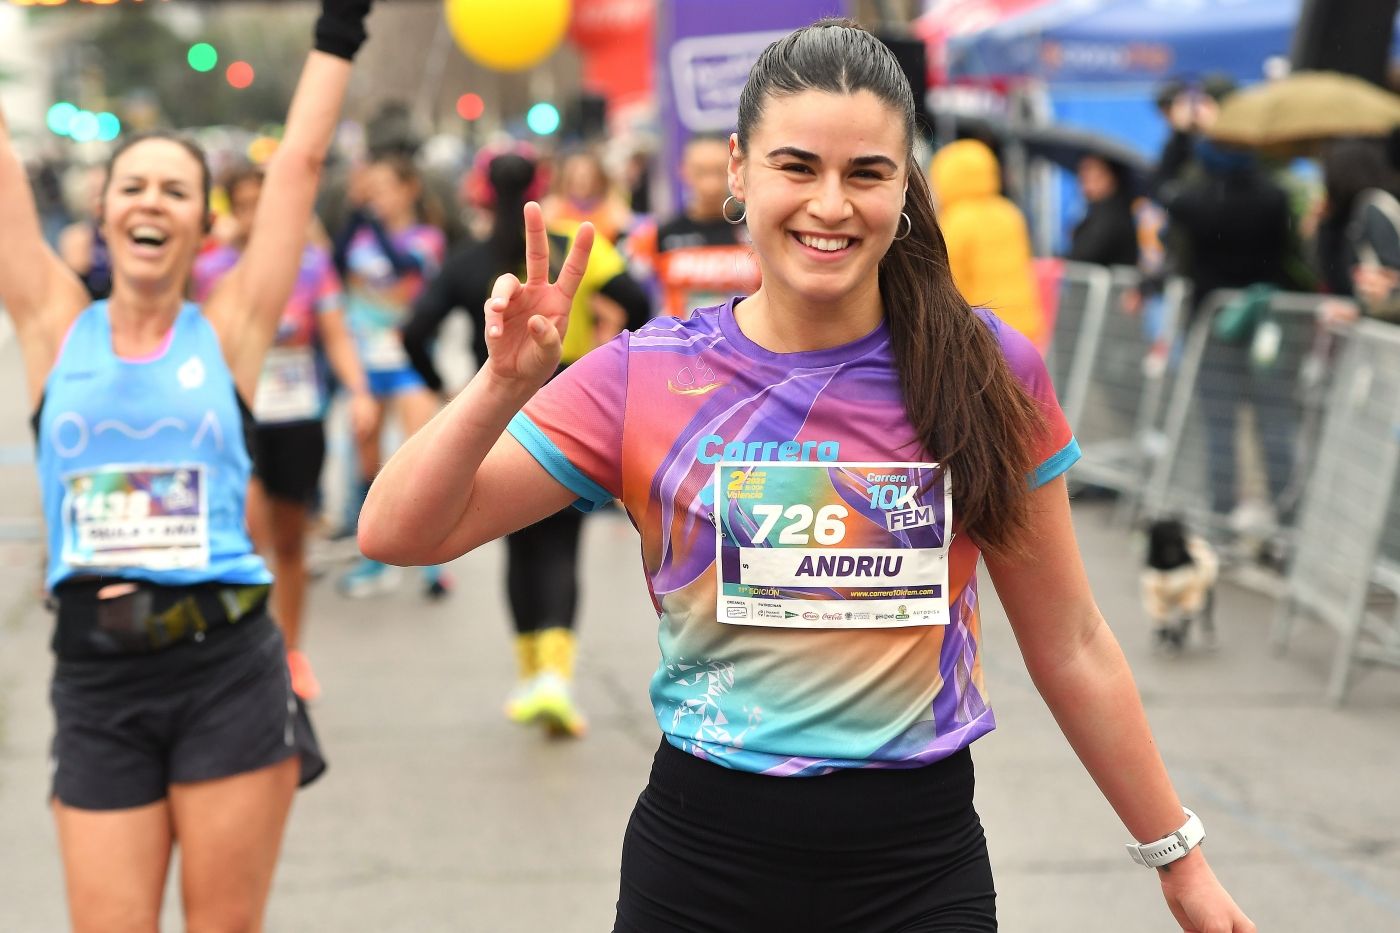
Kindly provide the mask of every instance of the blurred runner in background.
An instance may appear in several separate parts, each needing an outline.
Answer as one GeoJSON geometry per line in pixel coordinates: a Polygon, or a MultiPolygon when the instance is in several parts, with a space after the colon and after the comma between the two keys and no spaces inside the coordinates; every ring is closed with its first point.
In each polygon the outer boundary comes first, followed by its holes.
{"type": "MultiPolygon", "coordinates": [[[[520,723],[543,722],[551,731],[574,736],[582,735],[587,723],[573,700],[572,685],[576,644],[574,630],[578,600],[577,562],[583,514],[567,507],[507,536],[507,589],[516,636],[518,682],[505,706],[507,717],[520,723]]],[[[526,241],[521,208],[539,189],[539,166],[527,147],[512,150],[486,153],[476,164],[469,190],[476,192],[477,208],[490,213],[491,229],[487,240],[461,248],[449,258],[443,270],[418,299],[404,333],[404,346],[423,380],[435,390],[442,387],[429,347],[446,316],[459,307],[467,310],[473,320],[473,351],[480,366],[489,357],[484,306],[497,276],[524,273],[526,241]]],[[[639,327],[651,316],[644,290],[626,273],[622,259],[607,241],[596,239],[570,309],[570,331],[564,340],[559,367],[561,371],[593,348],[609,341],[627,326],[639,327]]],[[[569,251],[573,233],[550,231],[547,240],[550,264],[557,268],[569,251]]]]}
{"type": "MultiPolygon", "coordinates": [[[[344,317],[341,285],[326,247],[309,241],[303,252],[299,274],[259,380],[252,410],[258,424],[253,451],[254,473],[248,500],[249,528],[257,550],[271,561],[275,582],[270,603],[286,641],[293,688],[302,699],[313,700],[319,696],[320,685],[301,646],[307,584],[306,549],[310,510],[317,501],[326,448],[325,418],[329,403],[325,369],[326,362],[349,399],[352,428],[358,442],[365,442],[375,425],[378,411],[344,317]]],[[[204,302],[242,257],[248,243],[264,181],[262,171],[248,166],[227,176],[221,185],[230,206],[231,241],[199,256],[193,272],[195,299],[204,302]]]]}

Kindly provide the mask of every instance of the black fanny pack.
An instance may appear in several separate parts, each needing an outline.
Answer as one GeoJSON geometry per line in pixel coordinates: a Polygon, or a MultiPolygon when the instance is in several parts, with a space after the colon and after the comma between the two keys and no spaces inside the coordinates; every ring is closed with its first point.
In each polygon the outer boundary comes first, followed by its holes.
{"type": "Polygon", "coordinates": [[[213,583],[188,586],[168,586],[109,577],[59,584],[50,598],[50,607],[55,610],[56,619],[52,647],[57,657],[68,660],[151,653],[186,641],[200,641],[264,611],[270,587],[266,584],[242,585],[213,583]]]}

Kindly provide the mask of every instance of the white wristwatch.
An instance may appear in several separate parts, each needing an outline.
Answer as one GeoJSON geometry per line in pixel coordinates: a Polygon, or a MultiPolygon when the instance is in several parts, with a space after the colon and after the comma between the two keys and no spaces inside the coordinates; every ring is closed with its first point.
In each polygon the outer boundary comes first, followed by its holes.
{"type": "Polygon", "coordinates": [[[1142,844],[1127,844],[1126,849],[1134,862],[1149,868],[1159,868],[1183,857],[1204,840],[1205,834],[1203,823],[1195,813],[1183,807],[1187,820],[1183,826],[1172,834],[1154,842],[1142,844]]]}

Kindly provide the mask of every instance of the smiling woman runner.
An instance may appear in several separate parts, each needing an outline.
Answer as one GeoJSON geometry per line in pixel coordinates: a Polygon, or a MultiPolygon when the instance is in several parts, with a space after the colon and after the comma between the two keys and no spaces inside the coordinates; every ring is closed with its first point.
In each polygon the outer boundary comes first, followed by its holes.
{"type": "Polygon", "coordinates": [[[52,795],[73,928],[80,931],[156,931],[172,848],[179,843],[186,929],[259,930],[294,789],[325,769],[305,712],[291,690],[282,638],[265,609],[270,576],[247,537],[244,497],[250,474],[247,408],[297,272],[321,168],[338,119],[371,0],[323,0],[314,50],[306,60],[243,258],[202,307],[182,300],[196,254],[209,223],[209,172],[199,148],[171,134],[127,138],[112,155],[100,219],[112,255],[112,298],[91,304],[83,285],[44,244],[30,189],[0,118],[0,298],[15,321],[35,415],[40,485],[49,537],[48,583],[57,612],[53,645],[57,658],[51,695],[56,718],[52,795]]]}
{"type": "Polygon", "coordinates": [[[697,311],[687,320],[659,319],[592,352],[549,383],[590,240],[585,233],[551,286],[540,211],[527,206],[527,281],[502,276],[487,307],[489,361],[464,392],[390,461],[372,490],[359,531],[363,550],[382,559],[414,563],[446,560],[575,502],[584,509],[620,497],[642,537],[644,569],[659,612],[661,658],[650,692],[663,740],[625,836],[616,931],[994,931],[994,886],[982,829],[974,807],[970,742],[994,728],[982,675],[976,563],[983,553],[1032,677],[1082,761],[1141,847],[1132,854],[1157,867],[1168,905],[1184,929],[1253,931],[1198,851],[1200,821],[1183,810],[1156,751],[1128,667],[1085,582],[1062,475],[1078,454],[1038,354],[1024,337],[958,297],[925,179],[913,160],[913,97],[897,61],[875,37],[845,21],[825,21],[770,44],[749,74],[730,151],[731,218],[744,208],[764,283],[752,297],[697,311]]]}

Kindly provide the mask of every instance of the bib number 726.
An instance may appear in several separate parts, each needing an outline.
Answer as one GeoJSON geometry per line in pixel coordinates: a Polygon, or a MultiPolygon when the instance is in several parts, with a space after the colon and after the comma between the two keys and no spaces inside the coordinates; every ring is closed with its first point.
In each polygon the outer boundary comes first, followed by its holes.
{"type": "Polygon", "coordinates": [[[758,504],[753,507],[753,514],[762,521],[751,541],[755,545],[760,545],[776,529],[780,521],[785,518],[790,521],[779,530],[778,544],[783,545],[807,545],[813,538],[820,545],[834,545],[843,540],[846,534],[846,527],[843,519],[849,515],[848,509],[841,505],[826,505],[815,511],[808,505],[799,503],[784,508],[779,504],[758,504]]]}

